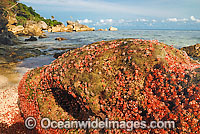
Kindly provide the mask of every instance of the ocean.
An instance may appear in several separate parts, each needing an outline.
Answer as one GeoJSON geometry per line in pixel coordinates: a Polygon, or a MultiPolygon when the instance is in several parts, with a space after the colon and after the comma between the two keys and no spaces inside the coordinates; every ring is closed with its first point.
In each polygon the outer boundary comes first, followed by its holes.
{"type": "MultiPolygon", "coordinates": [[[[18,66],[20,67],[33,68],[38,67],[49,64],[54,60],[53,56],[56,52],[57,53],[69,50],[71,48],[76,48],[93,43],[99,41],[105,40],[105,41],[123,38],[136,38],[148,40],[157,40],[164,43],[169,45],[173,45],[175,48],[179,48],[187,46],[194,45],[197,43],[200,43],[200,31],[195,31],[175,30],[121,30],[117,31],[100,31],[78,32],[74,32],[70,33],[66,32],[58,33],[49,33],[47,32],[45,33],[48,37],[49,38],[39,39],[35,42],[26,42],[26,44],[21,44],[20,47],[32,47],[37,48],[42,51],[47,53],[47,55],[43,55],[38,57],[34,57],[26,59],[18,66]],[[56,41],[55,38],[58,37],[63,37],[68,39],[69,40],[60,41],[56,41]]],[[[21,37],[19,38],[23,41],[26,37],[21,37]]]]}

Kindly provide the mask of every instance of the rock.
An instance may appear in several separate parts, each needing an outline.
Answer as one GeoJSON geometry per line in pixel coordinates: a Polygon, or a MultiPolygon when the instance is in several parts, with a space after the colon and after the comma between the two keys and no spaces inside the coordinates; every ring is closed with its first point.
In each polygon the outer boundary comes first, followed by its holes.
{"type": "Polygon", "coordinates": [[[76,32],[89,31],[93,31],[96,29],[94,28],[89,28],[88,26],[81,24],[80,23],[76,21],[76,22],[71,21],[67,21],[68,26],[67,24],[67,26],[68,30],[72,30],[71,29],[76,32]]]}
{"type": "Polygon", "coordinates": [[[69,31],[67,27],[62,27],[60,31],[61,32],[68,32],[69,31]]]}
{"type": "Polygon", "coordinates": [[[51,28],[51,32],[61,32],[61,28],[62,27],[56,26],[51,28]]]}
{"type": "Polygon", "coordinates": [[[63,40],[67,40],[67,39],[62,37],[59,37],[55,38],[55,40],[62,41],[63,40]]]}
{"type": "Polygon", "coordinates": [[[80,27],[76,26],[74,26],[73,29],[73,31],[77,31],[76,32],[80,31],[80,27]]]}
{"type": "Polygon", "coordinates": [[[38,37],[39,39],[48,38],[46,34],[42,34],[44,35],[41,35],[38,37]]]}
{"type": "Polygon", "coordinates": [[[76,23],[72,21],[70,21],[68,19],[67,24],[68,25],[74,25],[76,23]]]}
{"type": "Polygon", "coordinates": [[[39,36],[43,34],[43,32],[40,24],[39,26],[38,23],[34,21],[30,21],[32,20],[28,21],[27,22],[24,27],[24,30],[16,32],[17,35],[24,36],[39,36]]]}
{"type": "Polygon", "coordinates": [[[196,44],[196,45],[185,47],[181,48],[181,50],[185,51],[188,55],[194,58],[198,58],[200,62],[200,44],[196,44]]]}
{"type": "Polygon", "coordinates": [[[4,16],[0,15],[0,44],[9,45],[16,45],[18,43],[18,39],[16,37],[12,32],[8,31],[8,30],[7,26],[8,22],[6,18],[4,16]]]}
{"type": "Polygon", "coordinates": [[[50,28],[49,27],[48,32],[52,32],[52,28],[50,28]]]}
{"type": "Polygon", "coordinates": [[[96,31],[108,31],[108,29],[99,29],[96,31]]]}
{"type": "Polygon", "coordinates": [[[16,35],[22,32],[24,31],[22,30],[26,29],[21,25],[15,26],[13,25],[9,27],[9,31],[11,31],[16,35]]]}
{"type": "Polygon", "coordinates": [[[18,22],[15,16],[9,16],[7,17],[8,21],[8,25],[16,25],[18,22]]]}
{"type": "Polygon", "coordinates": [[[25,39],[25,41],[37,41],[37,38],[33,36],[32,35],[29,39],[25,39]]]}
{"type": "Polygon", "coordinates": [[[39,21],[41,22],[38,22],[38,26],[43,30],[47,30],[48,29],[48,25],[43,21],[39,21]]]}
{"type": "Polygon", "coordinates": [[[118,29],[114,27],[111,26],[109,29],[109,31],[117,31],[118,29]]]}
{"type": "MultiPolygon", "coordinates": [[[[200,67],[200,64],[187,57],[182,56],[182,51],[161,43],[154,41],[135,39],[120,39],[118,40],[96,42],[68,52],[64,54],[50,64],[42,67],[33,69],[25,74],[18,87],[19,99],[19,107],[24,119],[33,115],[39,123],[41,118],[48,116],[51,120],[88,120],[89,117],[92,120],[98,118],[104,121],[106,117],[110,120],[128,119],[143,120],[171,120],[175,119],[175,122],[178,127],[172,130],[176,133],[181,133],[185,130],[190,132],[193,131],[193,127],[188,125],[187,129],[183,130],[184,125],[191,123],[193,116],[189,117],[189,120],[184,120],[186,124],[181,122],[187,115],[179,113],[185,111],[189,115],[193,115],[196,117],[195,121],[192,126],[198,126],[199,124],[197,117],[195,116],[196,112],[200,106],[198,102],[199,94],[199,87],[200,81],[195,81],[196,75],[194,69],[200,67]],[[156,58],[163,54],[161,49],[165,50],[167,54],[161,59],[156,58]],[[151,50],[149,54],[145,55],[145,50],[151,50]],[[197,109],[195,110],[188,110],[188,107],[197,109]]],[[[75,130],[67,129],[42,129],[41,126],[36,127],[38,133],[73,133],[75,130]]],[[[112,130],[112,133],[124,133],[128,129],[124,129],[112,130]]],[[[156,129],[157,133],[172,132],[168,129],[156,129]]],[[[133,130],[133,133],[146,133],[147,130],[140,129],[133,130]]],[[[91,130],[77,129],[78,132],[86,133],[91,130]]],[[[106,133],[103,128],[94,133],[106,133]]],[[[155,129],[148,128],[148,132],[154,133],[155,129]]]]}
{"type": "Polygon", "coordinates": [[[72,31],[73,29],[73,25],[67,25],[66,27],[67,29],[72,31]]]}
{"type": "Polygon", "coordinates": [[[61,55],[65,53],[66,52],[61,52],[59,53],[55,53],[53,57],[56,59],[60,56],[63,56],[61,55]]]}
{"type": "Polygon", "coordinates": [[[49,32],[64,32],[68,31],[68,28],[64,26],[66,25],[62,24],[61,25],[57,25],[49,28],[48,31],[49,32]]]}
{"type": "Polygon", "coordinates": [[[103,29],[99,29],[96,31],[106,31],[103,29]]]}

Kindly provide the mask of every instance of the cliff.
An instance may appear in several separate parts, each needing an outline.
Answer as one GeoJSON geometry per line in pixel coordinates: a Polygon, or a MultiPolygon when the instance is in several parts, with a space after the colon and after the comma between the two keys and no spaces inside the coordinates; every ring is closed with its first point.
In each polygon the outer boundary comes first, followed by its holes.
{"type": "Polygon", "coordinates": [[[7,11],[5,11],[5,9],[8,5],[9,4],[5,1],[1,1],[0,10],[0,44],[12,45],[16,44],[17,40],[16,42],[16,38],[13,33],[8,31],[7,26],[8,22],[6,17],[7,15],[7,11]]]}

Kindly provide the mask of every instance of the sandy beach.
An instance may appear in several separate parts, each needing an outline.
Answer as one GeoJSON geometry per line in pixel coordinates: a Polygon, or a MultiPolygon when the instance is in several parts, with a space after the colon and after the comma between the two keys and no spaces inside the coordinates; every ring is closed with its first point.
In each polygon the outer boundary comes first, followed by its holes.
{"type": "Polygon", "coordinates": [[[9,126],[10,126],[16,122],[16,121],[15,117],[20,116],[19,108],[17,103],[18,101],[18,92],[17,87],[23,75],[28,69],[22,68],[17,67],[17,64],[15,63],[12,63],[1,66],[0,73],[0,101],[1,99],[0,108],[0,123],[3,123],[8,125],[9,126]]]}

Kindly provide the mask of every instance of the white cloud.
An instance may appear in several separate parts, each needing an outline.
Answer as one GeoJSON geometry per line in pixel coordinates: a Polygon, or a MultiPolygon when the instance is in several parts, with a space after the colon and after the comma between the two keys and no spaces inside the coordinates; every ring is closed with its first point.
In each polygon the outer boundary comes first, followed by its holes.
{"type": "Polygon", "coordinates": [[[182,19],[179,19],[179,21],[185,22],[189,20],[185,18],[182,19]]]}
{"type": "Polygon", "coordinates": [[[196,18],[193,16],[190,17],[192,21],[196,21],[196,18]]]}
{"type": "Polygon", "coordinates": [[[153,19],[152,22],[157,22],[157,20],[153,19]]]}
{"type": "Polygon", "coordinates": [[[168,21],[173,22],[177,22],[178,21],[177,18],[169,18],[168,21]]]}
{"type": "Polygon", "coordinates": [[[111,19],[101,19],[100,22],[103,23],[112,23],[114,21],[111,19]]]}
{"type": "Polygon", "coordinates": [[[148,22],[148,20],[146,19],[136,19],[137,22],[148,22]]]}
{"type": "Polygon", "coordinates": [[[120,19],[119,21],[118,19],[118,23],[124,23],[126,21],[124,19],[120,19]]]}
{"type": "Polygon", "coordinates": [[[78,20],[79,23],[92,23],[94,21],[87,19],[83,19],[85,20],[78,20]]]}
{"type": "Polygon", "coordinates": [[[193,21],[197,21],[196,22],[200,23],[200,19],[197,19],[193,16],[192,16],[189,18],[193,21]]]}
{"type": "Polygon", "coordinates": [[[102,19],[95,24],[93,25],[103,25],[112,24],[114,22],[113,19],[102,19]]]}
{"type": "Polygon", "coordinates": [[[185,18],[181,19],[173,18],[168,18],[167,21],[172,22],[185,22],[189,20],[185,18]]]}

